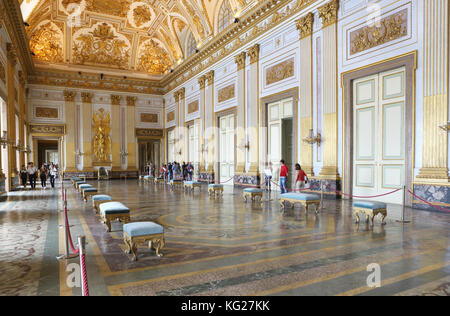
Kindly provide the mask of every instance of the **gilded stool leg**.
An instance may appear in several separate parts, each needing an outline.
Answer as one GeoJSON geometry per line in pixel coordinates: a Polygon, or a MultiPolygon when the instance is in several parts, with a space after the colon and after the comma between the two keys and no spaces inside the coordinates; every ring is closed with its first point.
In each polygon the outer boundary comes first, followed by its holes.
{"type": "Polygon", "coordinates": [[[162,248],[163,248],[165,244],[164,237],[160,237],[162,238],[158,240],[158,245],[156,249],[156,253],[158,257],[162,257],[164,255],[160,252],[162,248]]]}
{"type": "Polygon", "coordinates": [[[137,255],[138,257],[137,248],[137,244],[133,241],[131,241],[131,248],[133,255],[133,261],[137,261],[137,255]]]}
{"type": "Polygon", "coordinates": [[[126,253],[129,254],[131,254],[131,246],[129,241],[127,237],[125,235],[124,240],[125,244],[127,249],[126,248],[126,253]]]}
{"type": "Polygon", "coordinates": [[[105,224],[107,227],[107,232],[111,232],[111,224],[110,219],[106,218],[105,220],[105,224]]]}
{"type": "Polygon", "coordinates": [[[358,211],[354,211],[353,214],[356,220],[356,223],[359,223],[360,222],[359,213],[358,211]]]}

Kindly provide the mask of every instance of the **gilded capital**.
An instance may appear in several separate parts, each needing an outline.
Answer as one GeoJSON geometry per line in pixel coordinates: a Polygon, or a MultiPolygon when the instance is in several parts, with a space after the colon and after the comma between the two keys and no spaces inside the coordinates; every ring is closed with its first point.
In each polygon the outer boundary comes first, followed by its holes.
{"type": "Polygon", "coordinates": [[[307,15],[303,17],[296,21],[296,27],[300,34],[300,40],[312,35],[314,19],[314,14],[312,13],[308,13],[307,15]]]}
{"type": "Polygon", "coordinates": [[[237,67],[238,71],[244,69],[245,69],[246,56],[246,52],[245,51],[235,56],[235,62],[237,65],[237,67]]]}
{"type": "Polygon", "coordinates": [[[179,97],[179,92],[177,91],[175,92],[174,93],[174,98],[176,103],[180,102],[179,101],[180,95],[179,97]]]}
{"type": "Polygon", "coordinates": [[[66,102],[74,102],[75,96],[76,96],[76,92],[74,91],[65,90],[64,93],[64,97],[66,102]]]}
{"type": "Polygon", "coordinates": [[[122,97],[121,95],[111,95],[111,104],[114,105],[120,105],[120,104],[122,97]]]}
{"type": "Polygon", "coordinates": [[[20,83],[23,87],[26,83],[26,81],[23,71],[18,71],[19,84],[20,83]]]}
{"type": "Polygon", "coordinates": [[[93,93],[86,92],[82,92],[81,95],[83,104],[84,103],[92,103],[93,93]]]}
{"type": "Polygon", "coordinates": [[[248,52],[247,52],[250,58],[250,64],[256,63],[259,62],[259,58],[260,46],[259,44],[255,44],[255,45],[249,48],[248,52]]]}
{"type": "Polygon", "coordinates": [[[127,105],[128,106],[134,106],[136,105],[137,97],[135,96],[128,96],[126,97],[127,105]]]}
{"type": "Polygon", "coordinates": [[[208,82],[208,86],[211,86],[214,82],[214,70],[209,71],[206,75],[206,78],[208,82]]]}
{"type": "Polygon", "coordinates": [[[206,81],[206,76],[204,75],[198,78],[198,82],[200,86],[200,89],[205,89],[206,81]]]}
{"type": "Polygon", "coordinates": [[[337,22],[339,5],[339,0],[333,0],[328,3],[320,7],[319,6],[318,12],[319,10],[319,16],[322,20],[323,28],[324,28],[333,24],[337,22]]]}
{"type": "Polygon", "coordinates": [[[7,51],[7,57],[10,62],[14,65],[17,63],[17,55],[15,46],[11,43],[7,43],[6,45],[7,51]]]}

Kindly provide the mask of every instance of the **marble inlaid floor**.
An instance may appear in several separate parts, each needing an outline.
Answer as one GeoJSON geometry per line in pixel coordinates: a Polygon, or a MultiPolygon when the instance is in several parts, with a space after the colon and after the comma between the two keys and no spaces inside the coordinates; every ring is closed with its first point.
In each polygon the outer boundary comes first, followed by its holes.
{"type": "MultiPolygon", "coordinates": [[[[347,201],[325,201],[323,210],[316,217],[311,209],[308,213],[299,207],[280,212],[277,192],[265,196],[262,203],[243,203],[241,190],[226,186],[223,199],[210,199],[205,188],[192,194],[185,194],[182,189],[171,190],[165,185],[144,184],[134,180],[88,181],[104,193],[125,204],[132,210],[132,221],[156,221],[165,227],[166,244],[162,259],[146,248],[139,248],[139,260],[134,263],[124,251],[121,223],[115,221],[109,234],[93,210],[91,202],[85,203],[69,182],[64,183],[67,190],[70,222],[73,237],[85,234],[88,244],[86,249],[90,295],[424,295],[448,295],[450,291],[450,214],[413,210],[411,224],[401,224],[389,219],[385,227],[376,222],[373,228],[364,223],[355,226],[352,216],[351,204],[347,201]],[[373,263],[381,265],[381,288],[369,288],[366,283],[369,273],[366,266],[373,263]]],[[[64,252],[63,230],[58,227],[63,221],[60,189],[14,192],[0,206],[0,295],[80,295],[80,288],[70,288],[67,281],[73,271],[67,271],[68,264],[77,263],[78,259],[58,262],[55,257],[64,252]]]]}

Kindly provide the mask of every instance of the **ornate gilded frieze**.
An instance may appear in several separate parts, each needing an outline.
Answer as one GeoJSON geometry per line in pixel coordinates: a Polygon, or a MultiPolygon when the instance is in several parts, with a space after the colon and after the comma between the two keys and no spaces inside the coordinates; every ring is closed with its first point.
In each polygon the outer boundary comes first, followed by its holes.
{"type": "Polygon", "coordinates": [[[114,105],[120,105],[122,97],[121,95],[111,95],[111,104],[114,105]]]}
{"type": "Polygon", "coordinates": [[[63,36],[61,32],[57,26],[48,21],[47,23],[43,24],[36,30],[34,32],[29,42],[30,48],[34,54],[35,58],[41,61],[45,62],[56,63],[60,63],[64,61],[63,50],[63,36]]]}
{"type": "Polygon", "coordinates": [[[228,100],[233,99],[235,96],[235,85],[233,84],[230,85],[223,88],[218,91],[218,102],[221,103],[228,100]]]}
{"type": "Polygon", "coordinates": [[[136,136],[139,137],[163,137],[163,130],[161,129],[149,129],[137,128],[136,131],[136,136]]]}
{"type": "Polygon", "coordinates": [[[35,116],[38,118],[45,118],[56,119],[59,117],[58,112],[58,108],[40,107],[36,107],[35,110],[35,116]]]}
{"type": "Polygon", "coordinates": [[[259,62],[260,45],[258,44],[256,44],[249,48],[249,49],[247,52],[250,58],[250,62],[251,64],[259,62]]]}
{"type": "Polygon", "coordinates": [[[111,129],[110,114],[106,112],[102,107],[93,115],[93,128],[94,136],[92,144],[93,148],[93,161],[96,163],[110,163],[111,145],[111,140],[110,133],[111,129]]]}
{"type": "Polygon", "coordinates": [[[140,121],[144,123],[158,123],[158,115],[153,113],[141,113],[140,116],[140,121]]]}
{"type": "Polygon", "coordinates": [[[266,76],[266,84],[269,85],[276,83],[283,80],[294,76],[294,70],[295,62],[294,58],[290,58],[292,59],[287,60],[275,65],[268,68],[267,67],[266,76]]]}
{"type": "Polygon", "coordinates": [[[167,113],[167,122],[171,122],[175,120],[175,111],[170,111],[172,112],[167,113]]]}
{"type": "Polygon", "coordinates": [[[123,69],[128,69],[130,53],[130,44],[124,36],[119,36],[115,31],[112,26],[107,23],[99,23],[93,30],[85,29],[80,30],[74,35],[73,58],[73,63],[84,65],[84,64],[101,65],[123,69]]]}
{"type": "Polygon", "coordinates": [[[74,91],[65,90],[64,93],[64,97],[66,102],[74,102],[75,96],[76,96],[76,92],[74,91]]]}
{"type": "Polygon", "coordinates": [[[319,8],[319,16],[322,20],[323,28],[324,28],[333,24],[337,22],[339,5],[339,0],[333,0],[328,3],[320,7],[319,8]]]}
{"type": "Polygon", "coordinates": [[[197,112],[199,109],[199,101],[197,100],[194,101],[188,104],[188,114],[191,114],[197,112]]]}
{"type": "Polygon", "coordinates": [[[369,49],[389,42],[403,37],[408,35],[408,10],[405,9],[401,11],[384,18],[372,26],[366,26],[350,33],[350,53],[351,55],[362,52],[369,49]]]}
{"type": "Polygon", "coordinates": [[[65,134],[65,125],[46,125],[30,124],[30,133],[34,135],[50,136],[54,135],[55,136],[61,136],[65,134]]]}
{"type": "Polygon", "coordinates": [[[245,69],[246,57],[246,53],[245,51],[235,56],[235,62],[237,66],[237,70],[239,71],[243,69],[245,69]]]}
{"type": "Polygon", "coordinates": [[[300,34],[300,40],[312,35],[314,19],[314,14],[312,13],[308,13],[307,15],[303,17],[296,21],[296,27],[300,34]]]}

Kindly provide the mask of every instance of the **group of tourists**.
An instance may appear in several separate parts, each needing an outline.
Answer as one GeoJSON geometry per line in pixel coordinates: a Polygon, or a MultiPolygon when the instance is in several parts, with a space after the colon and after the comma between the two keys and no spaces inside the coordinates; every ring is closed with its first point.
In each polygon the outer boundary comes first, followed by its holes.
{"type": "Polygon", "coordinates": [[[26,189],[28,181],[32,189],[35,189],[36,187],[37,178],[39,177],[41,181],[41,185],[44,190],[47,186],[47,179],[50,179],[50,183],[52,188],[56,187],[55,186],[55,180],[58,174],[58,167],[53,163],[49,163],[51,164],[46,163],[42,164],[41,168],[36,167],[33,162],[29,162],[27,166],[23,165],[20,172],[20,176],[22,184],[26,189]]]}
{"type": "Polygon", "coordinates": [[[194,172],[194,168],[190,161],[186,164],[184,161],[181,166],[180,163],[176,162],[170,162],[167,164],[163,164],[161,167],[160,172],[160,176],[164,178],[166,181],[177,180],[192,181],[194,172]]]}
{"type": "MultiPolygon", "coordinates": [[[[302,169],[299,163],[295,164],[294,186],[295,190],[303,189],[308,182],[308,178],[306,173],[302,169]]],[[[288,168],[284,160],[280,160],[280,169],[279,173],[280,187],[281,194],[288,193],[287,184],[288,180],[289,172],[288,168]]],[[[272,162],[267,162],[264,170],[265,184],[265,188],[267,191],[271,191],[271,184],[274,172],[272,162]]]]}

